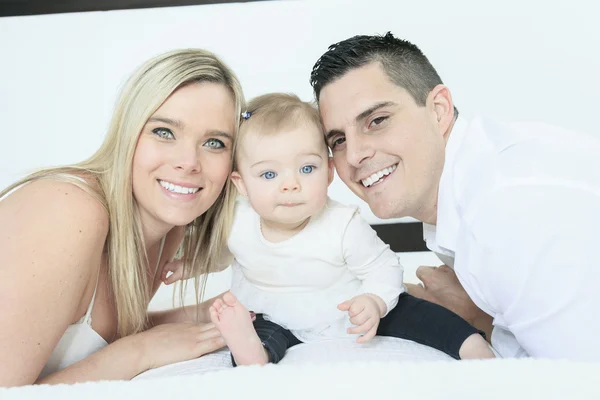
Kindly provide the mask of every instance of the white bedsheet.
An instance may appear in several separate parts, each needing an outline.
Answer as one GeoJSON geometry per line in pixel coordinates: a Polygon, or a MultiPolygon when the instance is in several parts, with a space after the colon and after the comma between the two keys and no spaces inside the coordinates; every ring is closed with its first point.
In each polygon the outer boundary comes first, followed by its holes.
{"type": "MultiPolygon", "coordinates": [[[[394,361],[403,362],[454,360],[449,356],[435,349],[406,340],[386,337],[376,337],[364,344],[358,343],[353,339],[340,339],[300,344],[289,349],[279,365],[336,364],[394,361]]],[[[159,377],[199,374],[213,371],[233,368],[229,351],[224,350],[190,361],[169,365],[146,372],[133,379],[151,379],[159,377]]]]}
{"type": "Polygon", "coordinates": [[[379,362],[328,364],[270,365],[263,367],[240,367],[203,374],[124,381],[82,383],[77,385],[29,386],[20,388],[0,389],[0,400],[43,399],[48,400],[93,399],[159,399],[163,400],[210,399],[345,399],[376,400],[389,399],[397,400],[408,399],[500,399],[600,399],[600,387],[597,383],[600,372],[600,364],[592,364],[526,359],[499,359],[484,361],[379,362]]]}

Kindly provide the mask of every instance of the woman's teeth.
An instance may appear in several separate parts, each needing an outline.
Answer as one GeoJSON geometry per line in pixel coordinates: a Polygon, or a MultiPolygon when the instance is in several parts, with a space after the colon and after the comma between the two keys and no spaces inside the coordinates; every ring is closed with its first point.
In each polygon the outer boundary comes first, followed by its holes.
{"type": "Polygon", "coordinates": [[[159,184],[164,188],[169,191],[174,193],[185,194],[191,194],[195,193],[200,189],[199,187],[193,188],[179,186],[165,181],[159,180],[159,184]]]}
{"type": "Polygon", "coordinates": [[[390,167],[384,169],[372,174],[372,175],[365,179],[361,180],[362,184],[366,187],[369,187],[383,179],[383,177],[384,177],[390,174],[397,168],[397,164],[390,167]]]}

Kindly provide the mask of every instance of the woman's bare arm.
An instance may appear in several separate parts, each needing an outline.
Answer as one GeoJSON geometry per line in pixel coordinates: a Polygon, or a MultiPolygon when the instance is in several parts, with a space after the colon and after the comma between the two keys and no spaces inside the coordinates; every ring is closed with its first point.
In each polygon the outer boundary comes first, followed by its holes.
{"type": "Polygon", "coordinates": [[[130,379],[149,369],[177,362],[193,359],[222,348],[225,343],[218,330],[211,324],[180,324],[164,324],[141,333],[125,337],[116,341],[86,358],[62,370],[49,375],[35,382],[40,384],[71,383],[89,381],[130,379]]]}
{"type": "Polygon", "coordinates": [[[4,277],[0,282],[0,349],[4,360],[0,365],[0,385],[21,385],[35,382],[55,346],[69,325],[76,319],[76,315],[90,282],[95,281],[108,229],[108,217],[103,207],[88,194],[71,184],[51,181],[38,181],[26,185],[0,202],[0,271],[4,277]]]}

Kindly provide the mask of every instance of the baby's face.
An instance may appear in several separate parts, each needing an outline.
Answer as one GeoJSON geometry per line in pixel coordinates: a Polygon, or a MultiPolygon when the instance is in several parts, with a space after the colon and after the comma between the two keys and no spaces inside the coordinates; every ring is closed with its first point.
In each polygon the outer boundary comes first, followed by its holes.
{"type": "Polygon", "coordinates": [[[273,223],[292,226],[305,220],[323,208],[327,199],[327,190],[333,176],[332,164],[329,160],[328,153],[322,133],[317,127],[306,124],[290,130],[270,135],[262,135],[251,132],[243,138],[238,156],[238,172],[241,177],[236,184],[248,198],[253,208],[263,219],[273,223]]]}

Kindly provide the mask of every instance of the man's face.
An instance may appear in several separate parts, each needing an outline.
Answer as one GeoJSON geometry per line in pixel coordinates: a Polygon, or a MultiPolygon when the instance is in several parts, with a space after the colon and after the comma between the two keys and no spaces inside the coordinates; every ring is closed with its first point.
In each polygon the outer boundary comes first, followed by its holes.
{"type": "Polygon", "coordinates": [[[445,142],[444,136],[450,125],[448,108],[453,107],[448,90],[440,85],[430,93],[425,106],[418,106],[413,98],[406,90],[395,85],[378,63],[373,63],[350,71],[337,80],[325,86],[320,94],[319,105],[329,146],[332,150],[335,167],[341,179],[351,190],[368,204],[375,215],[381,218],[389,218],[410,216],[423,220],[435,215],[439,182],[444,162],[445,142]],[[439,99],[440,92],[443,98],[439,99]]]}

